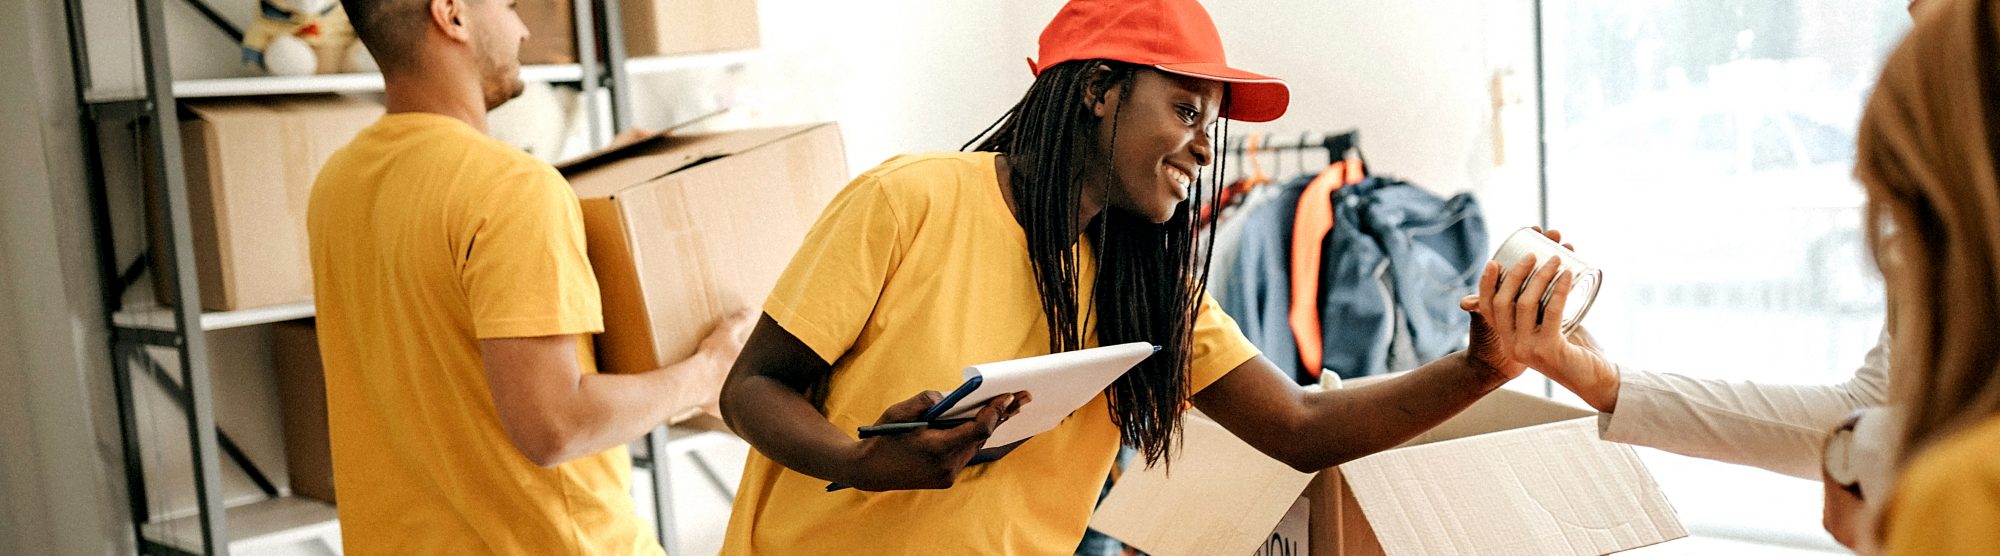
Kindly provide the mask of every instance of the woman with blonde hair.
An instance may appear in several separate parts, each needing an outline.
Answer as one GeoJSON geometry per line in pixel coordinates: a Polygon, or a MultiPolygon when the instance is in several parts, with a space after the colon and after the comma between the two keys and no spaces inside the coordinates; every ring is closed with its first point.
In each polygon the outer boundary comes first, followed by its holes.
{"type": "Polygon", "coordinates": [[[1861,123],[1856,174],[1867,190],[1870,242],[1890,290],[1893,367],[1901,369],[1891,393],[1904,418],[1902,472],[1882,529],[1888,554],[2000,554],[2000,155],[2000,3],[1991,0],[1930,1],[1917,11],[1916,25],[1887,63],[1861,123]]]}

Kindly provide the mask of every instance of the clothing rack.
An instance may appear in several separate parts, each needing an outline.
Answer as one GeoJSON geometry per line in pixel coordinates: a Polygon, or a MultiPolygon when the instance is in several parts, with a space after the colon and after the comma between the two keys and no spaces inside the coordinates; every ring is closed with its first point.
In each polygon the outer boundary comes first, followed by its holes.
{"type": "MultiPolygon", "coordinates": [[[[1351,156],[1362,163],[1363,168],[1369,168],[1361,151],[1358,128],[1342,132],[1330,133],[1308,131],[1294,135],[1268,133],[1246,134],[1229,138],[1227,152],[1229,156],[1242,157],[1248,155],[1249,141],[1254,135],[1259,139],[1257,149],[1260,153],[1267,152],[1275,153],[1322,150],[1327,153],[1329,166],[1335,160],[1351,156]]],[[[1301,166],[1305,167],[1301,153],[1301,166]]]]}

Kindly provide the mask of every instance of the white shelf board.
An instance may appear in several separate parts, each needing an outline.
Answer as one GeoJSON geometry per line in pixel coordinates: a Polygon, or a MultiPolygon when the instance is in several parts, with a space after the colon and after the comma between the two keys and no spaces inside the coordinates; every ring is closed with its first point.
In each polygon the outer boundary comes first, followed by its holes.
{"type": "MultiPolygon", "coordinates": [[[[174,93],[177,98],[193,98],[291,94],[377,92],[383,89],[383,78],[377,73],[347,73],[304,76],[267,76],[209,79],[181,80],[174,83],[174,93]]],[[[521,71],[523,80],[541,82],[578,82],[582,75],[581,66],[574,64],[524,66],[521,71]]]]}
{"type": "MultiPolygon", "coordinates": [[[[309,318],[315,316],[315,306],[313,302],[307,302],[222,312],[203,312],[200,321],[201,329],[210,331],[309,318]]],[[[128,308],[115,314],[114,323],[120,326],[167,331],[173,328],[173,308],[164,306],[148,306],[128,308]]]]}
{"type": "MultiPolygon", "coordinates": [[[[338,539],[338,515],[334,506],[319,500],[298,496],[283,496],[225,509],[230,551],[239,552],[249,548],[299,542],[315,539],[338,539]]],[[[200,554],[200,524],[196,517],[190,516],[168,521],[150,524],[145,527],[148,539],[193,553],[200,554]]]]}
{"type": "Polygon", "coordinates": [[[628,74],[643,75],[693,69],[730,66],[743,64],[753,58],[757,51],[752,49],[676,55],[639,57],[627,58],[625,67],[628,74]]]}
{"type": "MultiPolygon", "coordinates": [[[[320,93],[355,93],[378,92],[383,89],[383,81],[379,73],[348,73],[302,76],[262,76],[177,80],[172,87],[176,98],[196,98],[320,93]]],[[[752,59],[758,51],[754,49],[628,58],[626,65],[628,73],[642,75],[692,69],[740,65],[752,59]]],[[[579,82],[582,78],[582,67],[576,64],[523,65],[522,78],[527,81],[557,83],[579,82]]],[[[141,95],[138,91],[95,91],[89,96],[92,103],[134,99],[141,95]]]]}

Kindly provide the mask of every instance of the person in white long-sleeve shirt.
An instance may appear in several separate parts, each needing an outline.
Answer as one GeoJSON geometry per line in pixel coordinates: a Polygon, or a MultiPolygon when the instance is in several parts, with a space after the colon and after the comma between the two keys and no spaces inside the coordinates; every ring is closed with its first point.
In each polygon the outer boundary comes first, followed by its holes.
{"type": "MultiPolygon", "coordinates": [[[[1572,343],[1559,349],[1550,345],[1549,357],[1532,366],[1600,411],[1600,435],[1605,440],[1651,447],[1684,455],[1750,466],[1824,483],[1826,496],[1825,527],[1840,543],[1864,553],[1874,553],[1875,526],[1893,487],[1900,416],[1886,407],[1891,377],[1889,333],[1886,327],[1851,379],[1835,384],[1777,384],[1702,378],[1625,368],[1605,358],[1585,332],[1572,337],[1572,343]]],[[[1919,2],[1911,0],[1907,6],[1913,14],[1919,2]]]]}
{"type": "Polygon", "coordinates": [[[1573,339],[1580,345],[1567,356],[1552,358],[1536,368],[1601,412],[1600,433],[1604,440],[1652,447],[1684,455],[1750,466],[1827,484],[1826,527],[1844,546],[1868,549],[1860,544],[1879,512],[1893,481],[1895,415],[1879,407],[1889,398],[1889,337],[1886,329],[1850,380],[1833,384],[1777,384],[1693,377],[1626,368],[1602,356],[1584,332],[1573,339]],[[1826,450],[1831,436],[1839,436],[1836,449],[1826,450]]]}
{"type": "Polygon", "coordinates": [[[1888,338],[1886,330],[1851,379],[1835,384],[1813,385],[1769,384],[1732,380],[1694,378],[1676,374],[1650,372],[1618,367],[1609,395],[1586,401],[1604,412],[1599,421],[1601,435],[1605,440],[1644,445],[1689,456],[1751,466],[1806,479],[1821,479],[1821,450],[1829,431],[1856,410],[1882,405],[1888,396],[1888,338]]]}

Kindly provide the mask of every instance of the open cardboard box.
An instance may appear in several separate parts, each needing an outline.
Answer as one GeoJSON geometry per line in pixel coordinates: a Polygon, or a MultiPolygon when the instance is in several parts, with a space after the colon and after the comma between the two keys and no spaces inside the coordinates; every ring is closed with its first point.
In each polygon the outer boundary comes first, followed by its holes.
{"type": "Polygon", "coordinates": [[[1171,467],[1130,468],[1120,478],[1094,515],[1091,527],[1149,553],[1161,556],[1205,554],[1309,554],[1314,556],[1508,554],[1541,555],[1602,555],[1685,537],[1687,533],[1654,480],[1629,446],[1598,440],[1594,411],[1502,388],[1460,414],[1404,445],[1313,474],[1300,473],[1258,452],[1214,422],[1194,414],[1186,422],[1182,446],[1171,467]]]}
{"type": "Polygon", "coordinates": [[[606,331],[596,339],[601,370],[618,373],[644,372],[686,359],[720,319],[744,308],[759,308],[826,205],[849,180],[839,129],[832,123],[692,135],[664,134],[563,164],[560,169],[575,189],[584,216],[589,256],[600,287],[606,331]]]}

